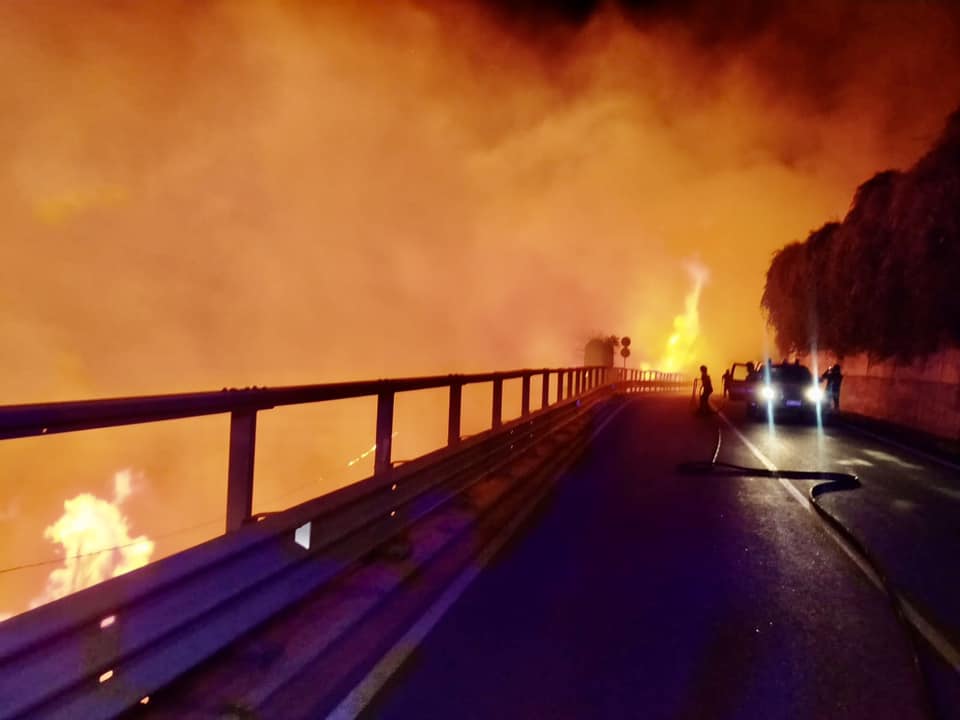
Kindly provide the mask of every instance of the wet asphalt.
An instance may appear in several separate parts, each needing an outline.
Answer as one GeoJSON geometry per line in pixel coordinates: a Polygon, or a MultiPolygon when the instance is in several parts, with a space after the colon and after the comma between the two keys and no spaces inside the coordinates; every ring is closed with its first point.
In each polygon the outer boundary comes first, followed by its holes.
{"type": "MultiPolygon", "coordinates": [[[[778,481],[751,477],[693,476],[677,473],[678,462],[711,459],[721,433],[720,460],[757,467],[761,464],[719,417],[696,417],[683,398],[648,396],[630,402],[596,440],[581,462],[564,476],[532,520],[481,573],[368,706],[364,718],[926,718],[923,677],[915,671],[912,644],[885,597],[824,531],[821,521],[796,501],[778,481]]],[[[843,470],[857,472],[863,485],[859,490],[825,496],[822,502],[862,539],[897,587],[952,644],[957,642],[960,592],[956,558],[960,543],[960,472],[842,426],[747,421],[737,407],[725,414],[779,469],[843,470]]],[[[960,717],[960,683],[956,674],[921,642],[921,662],[939,717],[960,717]]]]}

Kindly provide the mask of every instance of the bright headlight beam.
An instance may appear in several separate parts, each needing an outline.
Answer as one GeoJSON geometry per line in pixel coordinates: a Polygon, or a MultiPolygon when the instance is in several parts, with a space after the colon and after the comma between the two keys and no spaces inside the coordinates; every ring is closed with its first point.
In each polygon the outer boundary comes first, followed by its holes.
{"type": "Polygon", "coordinates": [[[809,401],[814,403],[818,403],[822,401],[824,397],[824,392],[820,387],[816,386],[812,386],[805,391],[805,396],[809,401]]]}
{"type": "Polygon", "coordinates": [[[766,400],[773,400],[776,394],[774,390],[771,386],[767,385],[760,389],[762,390],[760,392],[762,398],[766,400]]]}

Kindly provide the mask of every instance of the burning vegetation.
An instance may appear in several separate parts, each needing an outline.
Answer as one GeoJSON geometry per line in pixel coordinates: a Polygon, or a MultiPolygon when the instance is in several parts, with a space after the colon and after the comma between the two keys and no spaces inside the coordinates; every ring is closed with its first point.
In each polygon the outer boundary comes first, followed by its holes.
{"type": "MultiPolygon", "coordinates": [[[[685,371],[702,361],[716,366],[762,345],[764,329],[757,303],[770,254],[782,241],[844,211],[843,200],[860,177],[916,156],[960,92],[960,42],[949,4],[810,0],[775,3],[658,3],[656,12],[636,12],[638,3],[586,3],[573,15],[525,11],[538,3],[484,3],[413,0],[392,3],[223,0],[138,2],[0,2],[0,358],[0,404],[579,363],[589,328],[612,328],[634,340],[631,359],[685,371]],[[695,256],[712,272],[708,291],[683,268],[695,256]]],[[[71,498],[106,525],[114,544],[156,538],[152,559],[182,548],[164,537],[200,521],[221,525],[224,430],[211,418],[199,431],[149,427],[141,435],[98,433],[59,440],[75,454],[50,452],[52,438],[0,446],[0,566],[14,566],[47,550],[42,531],[71,498]],[[97,502],[89,487],[132,463],[150,476],[148,513],[130,498],[119,517],[97,502]]],[[[346,481],[343,461],[368,445],[373,409],[359,406],[331,419],[305,421],[270,438],[270,419],[258,443],[258,494],[286,498],[300,484],[316,495],[346,481]]],[[[68,563],[47,594],[129,567],[133,559],[111,555],[110,564],[68,563]]],[[[37,595],[46,577],[9,573],[0,587],[0,607],[21,609],[37,595]]],[[[91,545],[68,522],[54,532],[66,555],[91,545]]],[[[418,448],[420,429],[401,425],[400,441],[418,448]]]]}

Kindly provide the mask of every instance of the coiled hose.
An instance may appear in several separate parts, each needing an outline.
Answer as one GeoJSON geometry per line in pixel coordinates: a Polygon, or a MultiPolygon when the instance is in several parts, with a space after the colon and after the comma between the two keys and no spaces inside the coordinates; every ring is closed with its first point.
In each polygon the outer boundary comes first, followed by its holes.
{"type": "Polygon", "coordinates": [[[862,486],[856,474],[841,472],[782,470],[771,470],[720,462],[717,459],[722,441],[722,430],[717,427],[718,436],[716,449],[711,460],[678,463],[676,470],[681,474],[694,475],[713,475],[743,477],[761,477],[794,480],[819,480],[823,481],[810,487],[808,494],[809,500],[817,515],[844,540],[847,544],[873,572],[882,591],[889,601],[900,626],[907,636],[912,654],[912,664],[920,686],[925,715],[932,720],[939,718],[930,679],[920,659],[920,640],[915,629],[908,619],[903,600],[893,586],[880,565],[854,533],[835,516],[822,506],[819,501],[820,496],[833,492],[855,490],[862,486]]]}

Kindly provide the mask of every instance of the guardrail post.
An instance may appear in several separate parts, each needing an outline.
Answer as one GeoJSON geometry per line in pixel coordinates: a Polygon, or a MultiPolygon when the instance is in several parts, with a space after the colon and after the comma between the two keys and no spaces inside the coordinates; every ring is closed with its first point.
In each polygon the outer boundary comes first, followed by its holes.
{"type": "Polygon", "coordinates": [[[564,371],[557,371],[557,387],[556,400],[558,403],[563,400],[564,375],[564,371]]]}
{"type": "Polygon", "coordinates": [[[256,425],[256,410],[244,410],[231,412],[226,519],[226,532],[237,530],[251,517],[252,511],[256,425]]]}
{"type": "Polygon", "coordinates": [[[461,434],[462,382],[455,381],[450,384],[449,403],[448,426],[448,445],[455,445],[460,442],[461,434]]]}
{"type": "Polygon", "coordinates": [[[582,370],[576,369],[574,372],[574,395],[579,396],[581,392],[582,388],[582,370]]]}
{"type": "Polygon", "coordinates": [[[549,407],[549,384],[550,372],[543,372],[542,377],[541,409],[549,407]]]}
{"type": "Polygon", "coordinates": [[[382,391],[378,394],[377,407],[376,434],[376,447],[374,465],[374,475],[382,475],[390,472],[392,465],[391,461],[394,412],[394,391],[382,391]]]}
{"type": "Polygon", "coordinates": [[[496,378],[493,382],[492,417],[492,429],[500,428],[502,424],[502,405],[503,383],[502,378],[496,378]]]}
{"type": "Polygon", "coordinates": [[[522,377],[522,391],[521,416],[524,417],[530,414],[530,393],[531,379],[529,374],[524,374],[522,377]]]}
{"type": "Polygon", "coordinates": [[[566,397],[569,398],[572,396],[573,390],[573,379],[574,371],[569,369],[566,374],[566,397]]]}

